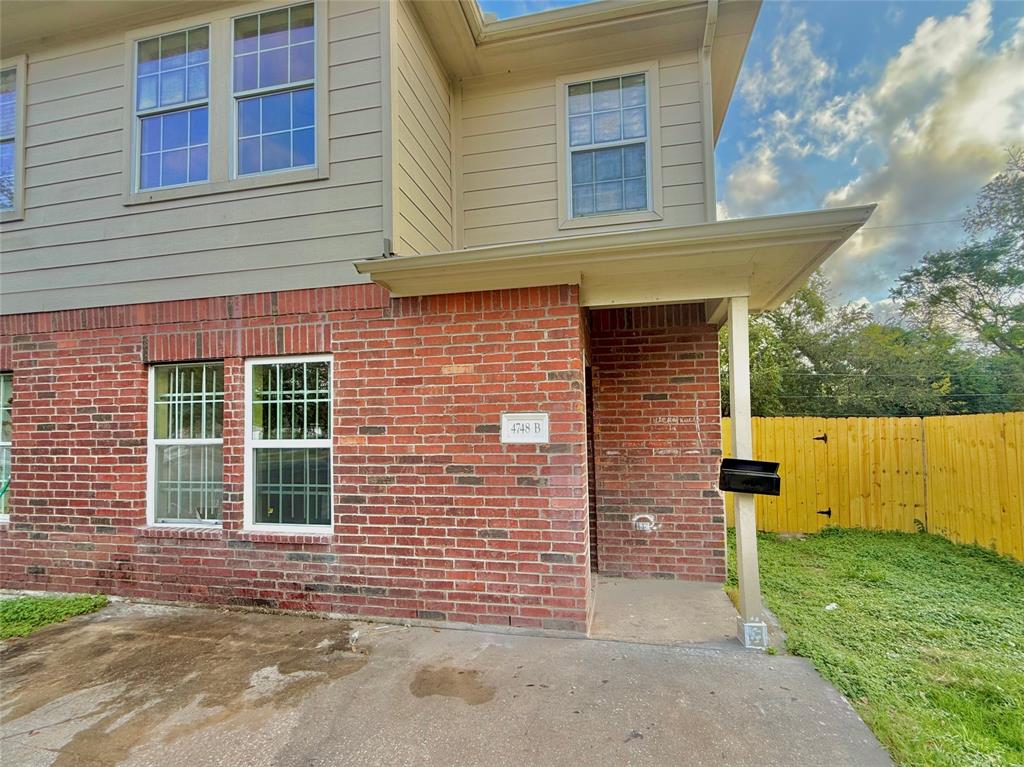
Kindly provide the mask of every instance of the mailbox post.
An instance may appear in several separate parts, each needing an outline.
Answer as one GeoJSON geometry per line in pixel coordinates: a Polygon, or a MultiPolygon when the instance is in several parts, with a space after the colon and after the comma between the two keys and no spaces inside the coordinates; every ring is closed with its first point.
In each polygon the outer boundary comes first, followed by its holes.
{"type": "MultiPolygon", "coordinates": [[[[734,494],[734,521],[736,540],[736,557],[739,599],[738,636],[746,648],[766,648],[768,643],[767,628],[763,616],[758,565],[754,495],[750,493],[738,492],[734,494]]],[[[752,459],[752,436],[750,394],[748,297],[730,297],[728,304],[730,400],[733,455],[739,459],[752,459]]]]}

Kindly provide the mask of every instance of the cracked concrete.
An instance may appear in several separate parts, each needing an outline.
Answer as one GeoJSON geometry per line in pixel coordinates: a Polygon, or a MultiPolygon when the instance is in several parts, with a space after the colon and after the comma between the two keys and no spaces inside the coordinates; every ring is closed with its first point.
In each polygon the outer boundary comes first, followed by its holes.
{"type": "Polygon", "coordinates": [[[549,765],[563,762],[584,765],[822,765],[891,765],[889,758],[846,701],[801,659],[709,645],[672,646],[546,638],[363,624],[289,616],[117,603],[108,608],[2,644],[1,762],[26,767],[213,767],[313,767],[331,765],[549,765]]]}

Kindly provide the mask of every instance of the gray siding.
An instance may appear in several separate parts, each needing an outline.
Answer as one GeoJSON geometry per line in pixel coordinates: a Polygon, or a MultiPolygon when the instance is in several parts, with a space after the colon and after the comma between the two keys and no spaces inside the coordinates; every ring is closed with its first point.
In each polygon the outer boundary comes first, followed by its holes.
{"type": "Polygon", "coordinates": [[[129,206],[124,205],[122,161],[125,91],[124,30],[29,54],[26,124],[25,220],[3,224],[0,246],[0,309],[5,314],[364,282],[351,266],[351,261],[381,253],[382,246],[382,130],[380,9],[377,0],[336,0],[329,6],[329,135],[330,175],[328,179],[129,206]]]}

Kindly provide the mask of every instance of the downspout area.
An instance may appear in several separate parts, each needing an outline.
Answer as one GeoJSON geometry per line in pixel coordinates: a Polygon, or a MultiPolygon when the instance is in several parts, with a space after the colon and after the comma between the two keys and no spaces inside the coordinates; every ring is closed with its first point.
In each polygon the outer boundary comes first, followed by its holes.
{"type": "Polygon", "coordinates": [[[713,93],[711,74],[711,65],[713,45],[716,30],[719,4],[718,0],[708,0],[703,44],[699,53],[700,65],[702,121],[702,141],[703,153],[705,221],[714,223],[717,219],[717,198],[715,164],[713,93]]]}

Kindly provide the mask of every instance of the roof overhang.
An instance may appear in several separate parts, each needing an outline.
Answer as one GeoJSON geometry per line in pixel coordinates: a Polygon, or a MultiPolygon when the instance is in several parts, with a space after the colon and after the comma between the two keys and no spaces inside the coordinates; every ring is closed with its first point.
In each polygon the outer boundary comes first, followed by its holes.
{"type": "MultiPolygon", "coordinates": [[[[599,0],[503,20],[485,19],[476,0],[412,0],[449,75],[459,79],[550,68],[563,70],[571,62],[576,66],[613,55],[624,59],[637,55],[646,59],[666,52],[696,50],[703,46],[709,7],[708,0],[599,0]]],[[[761,0],[719,0],[712,49],[711,71],[714,94],[715,138],[720,130],[759,10],[761,0]]]]}
{"type": "Polygon", "coordinates": [[[867,205],[673,227],[648,228],[499,245],[424,255],[379,257],[355,262],[355,268],[398,297],[570,284],[580,285],[580,304],[590,307],[632,306],[707,301],[736,296],[749,296],[751,312],[775,308],[801,288],[811,273],[862,226],[876,206],[867,205]]]}

